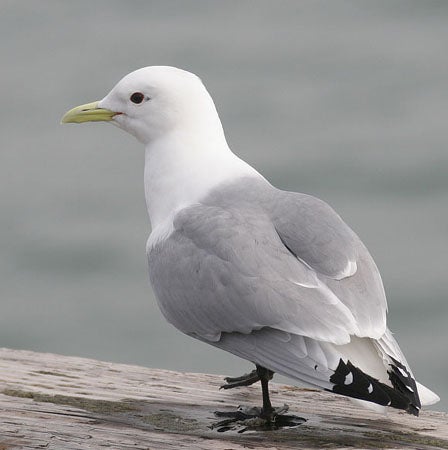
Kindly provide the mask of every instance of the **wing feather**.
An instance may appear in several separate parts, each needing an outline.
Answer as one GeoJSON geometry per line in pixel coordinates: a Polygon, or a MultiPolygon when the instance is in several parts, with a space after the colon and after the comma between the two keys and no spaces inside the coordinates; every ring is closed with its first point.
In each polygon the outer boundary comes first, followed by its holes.
{"type": "MultiPolygon", "coordinates": [[[[352,361],[358,369],[390,386],[390,368],[392,363],[409,367],[398,345],[386,327],[387,304],[380,274],[370,254],[357,236],[327,204],[307,195],[272,190],[246,191],[254,194],[243,199],[238,195],[234,198],[227,192],[220,192],[217,199],[190,206],[178,212],[163,239],[151,239],[147,248],[151,281],[160,307],[167,320],[183,332],[282,374],[325,389],[333,388],[331,378],[342,362],[352,361]]],[[[439,398],[426,388],[417,384],[427,403],[434,402],[439,398]]]]}
{"type": "Polygon", "coordinates": [[[387,304],[381,279],[374,261],[358,237],[326,203],[311,196],[275,190],[264,198],[232,203],[232,195],[220,195],[228,202],[224,205],[209,203],[192,205],[178,212],[173,221],[171,235],[149,248],[150,275],[160,306],[168,321],[186,333],[199,335],[212,341],[219,340],[221,332],[240,332],[246,334],[264,327],[270,327],[320,340],[341,344],[350,342],[350,335],[379,339],[385,332],[387,304]]]}
{"type": "Polygon", "coordinates": [[[200,205],[195,205],[179,212],[174,220],[173,232],[168,238],[152,247],[149,252],[150,277],[161,308],[168,321],[184,332],[216,340],[222,332],[238,332],[247,334],[262,327],[269,327],[320,340],[343,344],[350,340],[350,335],[358,331],[354,317],[347,306],[320,280],[316,273],[300,261],[284,246],[269,217],[259,208],[232,209],[200,205]]]}
{"type": "Polygon", "coordinates": [[[270,209],[272,221],[281,239],[294,255],[315,270],[318,277],[351,312],[354,316],[359,329],[358,336],[378,339],[386,332],[386,323],[387,303],[383,285],[379,272],[370,254],[359,238],[344,222],[331,207],[321,200],[308,195],[278,191],[270,209]]]}

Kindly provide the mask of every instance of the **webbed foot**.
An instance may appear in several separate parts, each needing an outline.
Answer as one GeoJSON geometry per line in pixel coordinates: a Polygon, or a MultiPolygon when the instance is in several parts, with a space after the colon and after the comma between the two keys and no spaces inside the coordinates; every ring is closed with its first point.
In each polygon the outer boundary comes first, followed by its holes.
{"type": "Polygon", "coordinates": [[[219,432],[224,432],[232,430],[241,433],[250,430],[254,431],[271,430],[287,427],[294,427],[305,423],[306,419],[293,415],[284,414],[290,409],[286,404],[282,407],[278,408],[273,408],[268,412],[263,411],[263,408],[257,407],[247,407],[239,406],[236,411],[227,412],[216,411],[215,416],[226,418],[213,424],[210,428],[215,429],[219,432]]]}

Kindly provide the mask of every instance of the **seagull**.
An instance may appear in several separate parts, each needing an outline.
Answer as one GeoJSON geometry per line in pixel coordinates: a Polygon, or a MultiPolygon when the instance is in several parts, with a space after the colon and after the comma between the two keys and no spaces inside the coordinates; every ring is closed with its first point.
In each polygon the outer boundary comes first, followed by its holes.
{"type": "Polygon", "coordinates": [[[269,424],[280,423],[284,415],[288,424],[298,422],[286,414],[287,407],[274,408],[270,400],[268,384],[275,372],[321,389],[346,396],[383,412],[388,407],[400,409],[417,416],[422,406],[436,403],[440,397],[416,381],[404,355],[386,324],[387,302],[378,268],[362,241],[327,203],[310,195],[280,190],[271,185],[262,175],[230,151],[214,102],[199,77],[187,71],[168,66],[150,66],[127,74],[102,100],[72,108],[63,116],[62,123],[76,123],[106,121],[128,132],[145,146],[144,186],[146,202],[152,230],[146,245],[151,283],[160,309],[167,321],[187,335],[229,352],[255,364],[254,371],[239,377],[226,378],[225,389],[248,385],[261,381],[263,407],[220,414],[227,418],[220,424],[257,417],[269,424]]]}

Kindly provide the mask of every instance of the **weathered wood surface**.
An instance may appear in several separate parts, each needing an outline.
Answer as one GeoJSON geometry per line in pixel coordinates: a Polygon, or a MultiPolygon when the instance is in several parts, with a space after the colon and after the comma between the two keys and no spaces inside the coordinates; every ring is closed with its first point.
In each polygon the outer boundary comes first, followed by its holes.
{"type": "Polygon", "coordinates": [[[221,376],[201,374],[183,373],[103,362],[87,359],[6,349],[0,349],[0,450],[13,449],[53,449],[57,450],[86,449],[207,449],[226,450],[249,449],[374,448],[416,448],[421,449],[448,448],[448,417],[445,413],[424,411],[419,418],[393,411],[385,417],[353,405],[348,399],[328,393],[282,385],[272,384],[272,395],[275,405],[289,404],[292,412],[309,419],[305,424],[294,428],[271,431],[258,431],[239,434],[233,431],[220,433],[208,427],[216,420],[212,412],[216,410],[231,410],[239,404],[256,405],[260,404],[260,388],[256,386],[228,391],[218,390],[223,381],[221,376]]]}

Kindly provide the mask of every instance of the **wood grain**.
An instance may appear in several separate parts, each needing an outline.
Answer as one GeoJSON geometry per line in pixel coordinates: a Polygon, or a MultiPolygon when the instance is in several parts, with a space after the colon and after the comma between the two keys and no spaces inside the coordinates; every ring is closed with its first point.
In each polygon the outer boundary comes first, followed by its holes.
{"type": "Polygon", "coordinates": [[[272,383],[272,400],[275,405],[289,404],[291,412],[306,418],[307,422],[299,427],[269,431],[253,431],[239,434],[235,431],[220,433],[208,427],[216,420],[214,410],[232,410],[238,405],[258,405],[262,399],[259,386],[235,389],[229,391],[219,390],[224,377],[215,375],[184,373],[104,362],[88,359],[7,349],[0,349],[0,450],[13,449],[53,449],[57,450],[86,449],[199,449],[233,450],[252,449],[386,448],[448,449],[448,417],[446,413],[423,411],[419,419],[398,411],[392,411],[385,417],[357,406],[345,398],[324,392],[272,383]]]}

